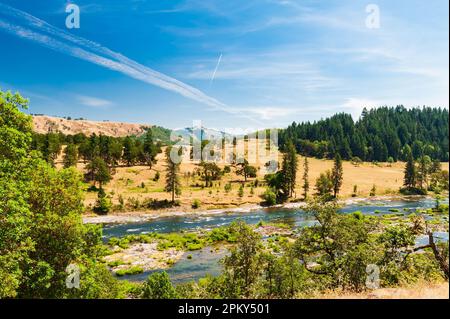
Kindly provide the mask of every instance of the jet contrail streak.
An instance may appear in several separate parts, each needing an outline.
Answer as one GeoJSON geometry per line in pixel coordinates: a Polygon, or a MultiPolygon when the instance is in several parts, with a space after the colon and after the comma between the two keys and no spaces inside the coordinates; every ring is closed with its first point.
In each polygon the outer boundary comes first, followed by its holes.
{"type": "Polygon", "coordinates": [[[220,54],[219,58],[214,71],[211,79],[210,84],[210,86],[213,81],[214,81],[216,73],[220,64],[222,58],[222,54],[220,54]]]}
{"type": "Polygon", "coordinates": [[[213,107],[221,109],[226,107],[224,104],[211,97],[208,96],[199,90],[175,79],[158,72],[140,64],[120,54],[102,46],[92,41],[73,35],[29,14],[0,3],[0,14],[14,18],[20,22],[24,22],[25,26],[16,25],[0,19],[0,27],[8,32],[29,40],[34,41],[53,50],[79,58],[125,74],[139,80],[161,87],[165,89],[174,91],[184,96],[213,107]],[[36,28],[36,31],[27,28],[36,28]],[[65,39],[69,44],[63,42],[65,39]]]}
{"type": "MultiPolygon", "coordinates": [[[[223,103],[195,88],[176,79],[156,71],[141,64],[121,54],[90,40],[71,34],[66,31],[53,26],[45,21],[27,13],[4,4],[0,3],[0,28],[11,34],[29,40],[56,51],[65,54],[84,60],[121,73],[136,79],[177,93],[181,95],[227,113],[247,117],[253,121],[260,122],[255,119],[240,113],[235,112],[223,103]],[[1,19],[3,17],[10,18],[5,21],[1,19]]],[[[222,55],[220,57],[213,76],[214,77],[220,62],[222,55]]]]}

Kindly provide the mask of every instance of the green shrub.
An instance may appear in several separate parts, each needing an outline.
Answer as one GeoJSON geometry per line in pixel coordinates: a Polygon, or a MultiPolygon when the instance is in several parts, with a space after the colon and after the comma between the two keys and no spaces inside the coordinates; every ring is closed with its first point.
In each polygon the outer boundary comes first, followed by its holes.
{"type": "Polygon", "coordinates": [[[115,274],[118,276],[133,275],[143,273],[143,268],[138,266],[133,266],[133,267],[126,269],[121,269],[116,271],[115,274]]]}
{"type": "Polygon", "coordinates": [[[369,196],[374,197],[372,196],[376,196],[376,187],[374,184],[372,188],[370,191],[370,192],[369,196]]]}
{"type": "Polygon", "coordinates": [[[273,189],[269,188],[268,187],[263,195],[264,201],[265,199],[265,204],[271,206],[276,204],[277,203],[277,199],[276,194],[273,189]]]}
{"type": "Polygon", "coordinates": [[[156,272],[150,275],[147,279],[143,286],[143,290],[142,297],[148,299],[174,299],[178,297],[177,293],[174,287],[171,282],[168,273],[164,272],[156,272]]]}
{"type": "Polygon", "coordinates": [[[200,243],[192,243],[187,245],[187,250],[191,251],[198,250],[202,249],[203,247],[204,246],[200,243]]]}
{"type": "Polygon", "coordinates": [[[125,262],[121,260],[117,260],[113,261],[107,263],[108,267],[117,267],[117,266],[125,264],[125,262]]]}
{"type": "Polygon", "coordinates": [[[194,199],[194,200],[191,206],[193,209],[196,209],[200,207],[200,201],[198,199],[194,199]]]}
{"type": "Polygon", "coordinates": [[[106,194],[102,188],[101,187],[98,193],[98,197],[95,205],[93,209],[95,213],[99,214],[100,215],[105,215],[109,213],[112,207],[112,204],[110,199],[106,194]]]}
{"type": "Polygon", "coordinates": [[[241,184],[239,189],[238,192],[238,196],[242,198],[244,195],[244,188],[243,184],[241,184]]]}
{"type": "Polygon", "coordinates": [[[404,195],[426,195],[427,193],[428,192],[424,189],[412,187],[404,187],[400,189],[400,193],[404,195]]]}

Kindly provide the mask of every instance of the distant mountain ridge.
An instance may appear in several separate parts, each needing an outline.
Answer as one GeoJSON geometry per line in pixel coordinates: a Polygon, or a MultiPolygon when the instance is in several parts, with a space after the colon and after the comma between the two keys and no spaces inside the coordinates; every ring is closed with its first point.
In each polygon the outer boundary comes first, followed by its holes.
{"type": "Polygon", "coordinates": [[[232,139],[233,137],[231,134],[221,131],[213,129],[209,129],[204,127],[186,127],[188,128],[177,129],[173,130],[173,134],[182,139],[185,143],[190,143],[191,137],[196,141],[205,140],[221,140],[224,138],[232,139]]]}
{"type": "Polygon", "coordinates": [[[75,120],[43,115],[34,115],[33,118],[34,131],[37,133],[43,134],[51,132],[56,133],[62,133],[66,135],[76,135],[74,134],[82,133],[89,136],[94,133],[98,135],[100,134],[115,137],[122,137],[134,135],[139,136],[145,133],[146,129],[154,127],[153,125],[145,124],[137,124],[118,122],[81,120],[75,120]]]}

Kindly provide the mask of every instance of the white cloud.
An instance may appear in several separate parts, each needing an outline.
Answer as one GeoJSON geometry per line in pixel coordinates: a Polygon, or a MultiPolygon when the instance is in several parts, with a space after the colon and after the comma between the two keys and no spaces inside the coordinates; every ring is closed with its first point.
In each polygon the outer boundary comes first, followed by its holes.
{"type": "Polygon", "coordinates": [[[108,107],[112,105],[113,104],[111,101],[99,98],[88,96],[82,95],[78,95],[77,98],[83,105],[96,108],[101,108],[103,109],[108,107]]]}
{"type": "Polygon", "coordinates": [[[283,118],[293,114],[299,113],[302,111],[297,108],[288,108],[276,106],[262,106],[258,107],[233,107],[228,109],[235,114],[249,114],[253,116],[257,116],[261,120],[273,120],[277,118],[283,118]]]}
{"type": "Polygon", "coordinates": [[[352,116],[355,121],[359,118],[364,107],[365,108],[369,109],[384,105],[383,104],[383,103],[379,101],[365,98],[357,98],[353,97],[351,98],[347,98],[345,102],[344,102],[342,106],[346,112],[349,112],[352,116]]]}

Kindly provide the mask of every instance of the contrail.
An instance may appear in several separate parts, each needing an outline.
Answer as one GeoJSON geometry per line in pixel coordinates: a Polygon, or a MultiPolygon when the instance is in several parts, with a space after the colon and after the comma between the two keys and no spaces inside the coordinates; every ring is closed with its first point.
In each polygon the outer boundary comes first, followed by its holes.
{"type": "MultiPolygon", "coordinates": [[[[0,4],[0,28],[11,34],[40,44],[55,51],[75,57],[123,74],[146,83],[160,87],[167,90],[175,92],[183,96],[199,102],[208,106],[225,112],[231,114],[249,119],[257,123],[263,124],[258,120],[241,112],[236,112],[223,103],[195,88],[176,79],[156,71],[141,64],[121,54],[90,40],[74,35],[66,31],[53,26],[46,22],[30,14],[1,3],[0,4]],[[2,16],[14,21],[14,22],[2,20],[2,16]]],[[[214,75],[215,75],[222,56],[221,54],[214,75]]]]}
{"type": "Polygon", "coordinates": [[[149,68],[134,61],[97,43],[71,34],[25,12],[0,3],[0,14],[7,17],[17,20],[18,24],[13,23],[0,19],[0,28],[10,33],[20,37],[40,44],[51,49],[104,67],[127,75],[136,79],[177,93],[212,107],[231,113],[224,104],[193,87],[180,81],[149,68]]]}
{"type": "Polygon", "coordinates": [[[219,58],[214,71],[211,79],[210,84],[211,85],[215,78],[216,73],[217,71],[222,58],[222,54],[220,54],[219,58]]]}

